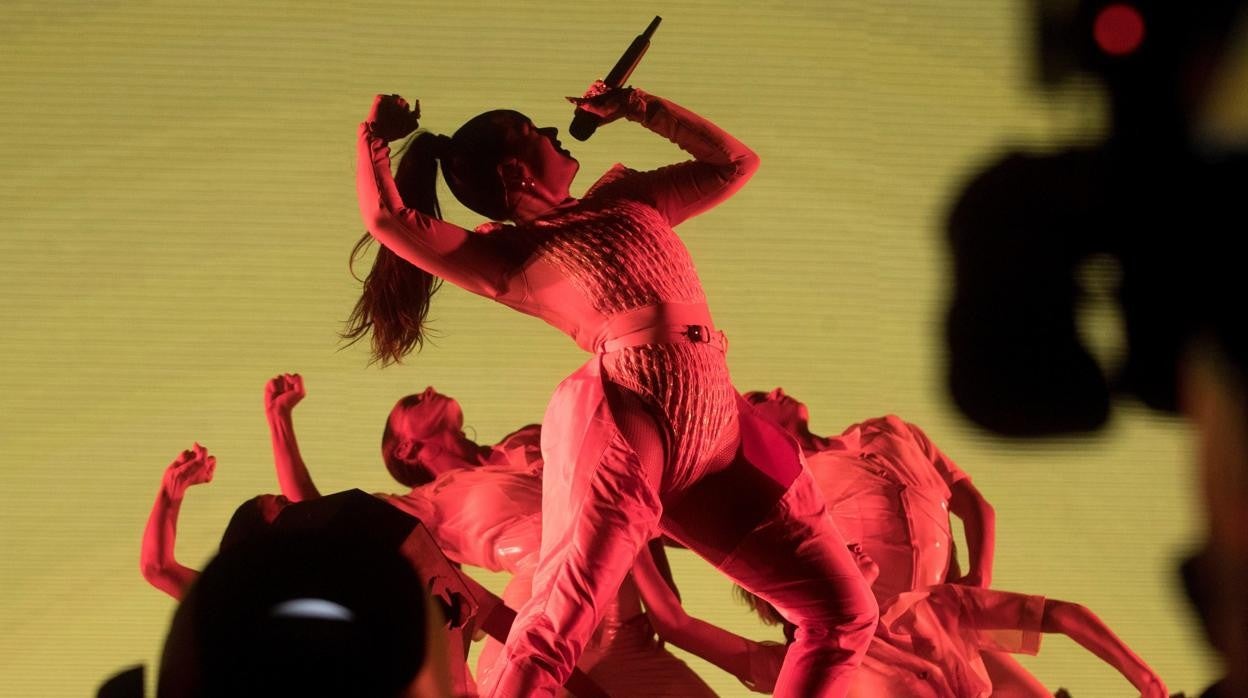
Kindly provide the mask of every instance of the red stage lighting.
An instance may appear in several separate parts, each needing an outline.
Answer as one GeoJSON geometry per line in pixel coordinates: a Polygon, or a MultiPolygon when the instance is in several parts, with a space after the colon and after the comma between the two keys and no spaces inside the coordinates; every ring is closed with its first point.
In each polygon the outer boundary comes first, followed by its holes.
{"type": "Polygon", "coordinates": [[[1137,50],[1143,41],[1145,34],[1145,24],[1140,12],[1133,6],[1123,3],[1113,3],[1102,8],[1095,18],[1093,29],[1094,38],[1098,47],[1105,53],[1111,56],[1126,56],[1137,50]]]}

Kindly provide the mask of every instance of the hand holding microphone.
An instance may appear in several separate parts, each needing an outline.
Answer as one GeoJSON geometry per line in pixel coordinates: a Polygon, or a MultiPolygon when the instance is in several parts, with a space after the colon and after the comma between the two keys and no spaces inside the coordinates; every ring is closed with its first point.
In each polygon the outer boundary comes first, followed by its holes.
{"type": "Polygon", "coordinates": [[[581,97],[565,97],[568,101],[576,106],[576,115],[569,130],[574,135],[573,129],[577,128],[578,119],[585,123],[589,123],[589,133],[580,140],[585,140],[597,127],[614,121],[624,116],[629,110],[628,104],[634,90],[628,87],[609,88],[604,81],[598,80],[593,83],[581,97]]]}
{"type": "Polygon", "coordinates": [[[589,138],[600,124],[619,117],[621,108],[627,99],[628,91],[621,89],[649,47],[650,40],[661,21],[661,17],[656,16],[642,33],[637,36],[621,56],[604,80],[596,82],[581,99],[568,98],[578,106],[568,131],[574,138],[583,141],[589,138]]]}

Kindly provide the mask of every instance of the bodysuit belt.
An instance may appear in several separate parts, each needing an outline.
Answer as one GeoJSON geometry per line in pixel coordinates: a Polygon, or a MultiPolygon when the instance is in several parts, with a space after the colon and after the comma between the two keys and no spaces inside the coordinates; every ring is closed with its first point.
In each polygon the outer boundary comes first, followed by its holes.
{"type": "Polygon", "coordinates": [[[726,351],[727,342],[724,333],[714,329],[706,305],[664,304],[644,308],[614,317],[605,326],[596,343],[598,353],[608,353],[625,348],[649,344],[670,344],[677,343],[708,344],[722,351],[726,351]]]}
{"type": "Polygon", "coordinates": [[[599,353],[609,353],[624,348],[650,344],[672,344],[676,343],[709,344],[722,351],[726,351],[727,341],[723,332],[706,325],[666,325],[647,328],[619,337],[605,341],[599,349],[599,353]]]}

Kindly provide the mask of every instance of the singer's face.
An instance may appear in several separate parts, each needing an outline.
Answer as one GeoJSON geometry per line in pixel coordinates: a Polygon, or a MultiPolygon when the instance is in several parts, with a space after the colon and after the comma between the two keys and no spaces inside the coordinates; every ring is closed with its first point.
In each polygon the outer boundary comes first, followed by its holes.
{"type": "Polygon", "coordinates": [[[553,127],[539,128],[530,123],[523,126],[520,141],[522,143],[520,156],[528,166],[531,176],[553,192],[566,192],[579,169],[579,162],[562,145],[558,138],[558,130],[553,127]]]}

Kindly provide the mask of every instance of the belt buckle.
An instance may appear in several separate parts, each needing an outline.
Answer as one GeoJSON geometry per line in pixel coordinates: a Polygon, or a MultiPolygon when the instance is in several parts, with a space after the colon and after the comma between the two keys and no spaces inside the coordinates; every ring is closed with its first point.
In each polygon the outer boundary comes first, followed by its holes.
{"type": "Polygon", "coordinates": [[[711,339],[709,327],[701,325],[687,325],[685,330],[682,334],[693,343],[710,343],[711,339]]]}

